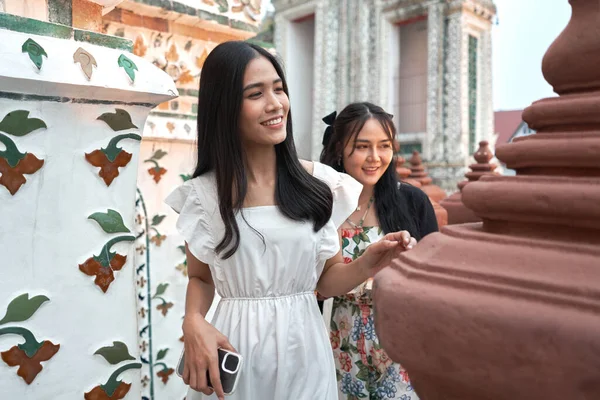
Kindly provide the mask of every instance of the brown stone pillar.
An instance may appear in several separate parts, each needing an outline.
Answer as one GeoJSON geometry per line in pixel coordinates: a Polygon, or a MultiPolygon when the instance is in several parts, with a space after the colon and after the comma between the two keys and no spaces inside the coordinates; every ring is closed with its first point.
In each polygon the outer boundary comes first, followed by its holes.
{"type": "Polygon", "coordinates": [[[484,222],[449,226],[440,233],[429,235],[413,249],[400,255],[394,262],[394,267],[383,270],[375,278],[374,296],[376,327],[381,343],[392,359],[400,362],[407,369],[417,393],[424,400],[529,400],[600,399],[600,67],[600,2],[596,0],[570,0],[573,11],[569,24],[547,51],[543,61],[543,74],[559,96],[534,102],[523,114],[524,119],[538,133],[497,149],[497,157],[518,172],[516,176],[485,176],[463,188],[463,200],[484,222]]]}
{"type": "Polygon", "coordinates": [[[456,224],[474,222],[480,222],[481,220],[473,211],[466,207],[462,201],[462,190],[469,182],[478,181],[482,175],[498,174],[494,172],[497,166],[489,163],[493,156],[492,152],[489,147],[487,141],[480,141],[479,148],[474,155],[476,162],[468,167],[472,170],[464,175],[468,179],[457,184],[459,191],[444,199],[439,203],[443,208],[447,210],[448,216],[448,224],[456,224]]]}

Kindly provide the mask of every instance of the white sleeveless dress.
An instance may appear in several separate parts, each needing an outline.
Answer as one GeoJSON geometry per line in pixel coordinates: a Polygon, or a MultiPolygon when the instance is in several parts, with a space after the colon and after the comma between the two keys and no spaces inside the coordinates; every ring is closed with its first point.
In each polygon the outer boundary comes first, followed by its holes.
{"type": "MultiPolygon", "coordinates": [[[[331,347],[323,319],[319,311],[314,291],[326,261],[338,253],[340,244],[337,228],[355,210],[362,186],[348,175],[339,173],[327,166],[315,162],[313,175],[329,184],[334,196],[333,218],[320,230],[314,233],[313,223],[293,221],[281,214],[277,206],[264,206],[245,208],[242,212],[247,224],[239,213],[236,218],[240,231],[240,247],[230,259],[222,259],[213,251],[224,234],[224,226],[219,213],[215,178],[212,172],[187,181],[167,197],[166,201],[179,215],[176,228],[184,237],[192,254],[201,261],[209,265],[220,301],[211,323],[224,334],[245,359],[236,391],[229,399],[236,400],[338,400],[335,367],[331,347]],[[252,228],[263,234],[264,244],[261,238],[252,228]]],[[[189,389],[187,400],[199,399],[201,394],[189,389]]],[[[217,399],[213,394],[207,399],[217,399]]]]}

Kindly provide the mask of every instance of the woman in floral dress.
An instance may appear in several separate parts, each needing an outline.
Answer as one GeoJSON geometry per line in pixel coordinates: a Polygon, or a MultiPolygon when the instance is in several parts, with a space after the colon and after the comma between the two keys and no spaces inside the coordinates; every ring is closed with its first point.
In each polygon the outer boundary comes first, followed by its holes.
{"type": "MultiPolygon", "coordinates": [[[[342,240],[342,252],[345,262],[349,263],[358,258],[370,244],[379,241],[386,233],[405,229],[417,240],[438,229],[433,208],[428,198],[420,189],[398,181],[393,164],[395,129],[391,116],[378,106],[365,102],[350,104],[336,117],[335,113],[323,119],[329,126],[325,133],[323,143],[325,147],[321,155],[321,162],[350,175],[363,185],[358,207],[339,229],[342,240]]],[[[398,364],[391,361],[381,347],[375,331],[371,293],[373,279],[369,279],[347,294],[333,299],[330,337],[336,363],[339,399],[388,399],[417,400],[418,397],[411,386],[407,372],[398,364]]]]}

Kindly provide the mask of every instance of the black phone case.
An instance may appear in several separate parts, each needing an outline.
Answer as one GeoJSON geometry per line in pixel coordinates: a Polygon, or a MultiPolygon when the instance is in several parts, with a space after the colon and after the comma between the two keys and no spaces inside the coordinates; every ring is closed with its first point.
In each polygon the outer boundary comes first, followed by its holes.
{"type": "MultiPolygon", "coordinates": [[[[223,370],[222,367],[227,352],[221,349],[218,349],[218,361],[220,377],[222,386],[225,394],[229,394],[233,391],[239,373],[239,369],[235,367],[227,368],[233,370],[237,370],[237,372],[233,374],[223,370]]],[[[183,375],[183,371],[185,362],[185,354],[182,354],[180,362],[178,366],[178,372],[180,376],[183,375]]],[[[240,359],[238,357],[229,355],[228,361],[235,359],[236,363],[240,363],[240,359]]],[[[207,371],[207,382],[208,386],[212,388],[209,374],[207,371]]]]}
{"type": "MultiPolygon", "coordinates": [[[[233,370],[237,370],[237,372],[233,374],[222,369],[223,361],[227,353],[219,348],[218,353],[219,362],[218,362],[221,382],[224,393],[227,394],[231,393],[235,387],[235,385],[239,371],[237,365],[227,369],[233,370]]],[[[212,388],[209,374],[207,372],[207,385],[212,388]]],[[[237,357],[233,356],[238,364],[240,361],[237,357]]],[[[231,354],[227,361],[232,360],[231,354]]]]}

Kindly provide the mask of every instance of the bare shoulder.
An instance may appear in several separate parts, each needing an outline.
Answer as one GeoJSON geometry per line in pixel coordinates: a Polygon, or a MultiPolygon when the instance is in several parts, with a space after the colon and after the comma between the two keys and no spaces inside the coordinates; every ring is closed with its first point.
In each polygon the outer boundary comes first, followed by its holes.
{"type": "Polygon", "coordinates": [[[299,160],[301,164],[305,169],[306,171],[312,175],[313,175],[314,165],[315,164],[311,161],[303,160],[304,159],[299,159],[299,160]]]}

